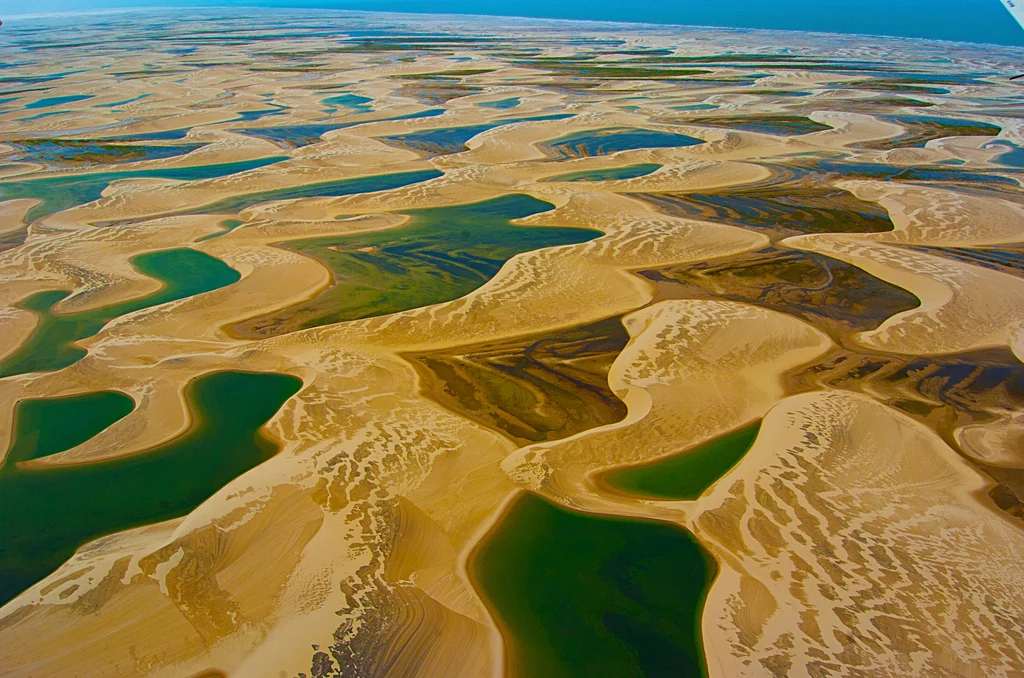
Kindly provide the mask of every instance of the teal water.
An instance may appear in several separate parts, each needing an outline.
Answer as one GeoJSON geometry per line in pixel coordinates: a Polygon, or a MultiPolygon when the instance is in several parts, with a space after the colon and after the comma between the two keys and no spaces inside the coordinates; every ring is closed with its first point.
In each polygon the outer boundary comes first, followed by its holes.
{"type": "Polygon", "coordinates": [[[99,199],[103,190],[114,180],[134,178],[161,178],[188,181],[215,178],[242,172],[282,161],[285,157],[272,157],[240,162],[182,168],[107,172],[68,176],[0,182],[0,200],[9,200],[19,198],[31,198],[41,200],[41,204],[29,211],[26,220],[30,222],[60,211],[99,199]]]}
{"type": "Polygon", "coordinates": [[[244,209],[264,202],[311,197],[336,197],[353,194],[388,190],[432,179],[444,175],[439,171],[431,169],[410,172],[379,175],[326,182],[240,195],[191,210],[195,213],[215,214],[220,213],[237,213],[244,209]]]}
{"type": "Polygon", "coordinates": [[[159,291],[145,297],[79,313],[53,313],[53,306],[70,295],[68,291],[48,291],[35,294],[19,304],[20,308],[34,312],[40,318],[37,327],[20,348],[0,361],[0,378],[31,372],[57,370],[76,362],[86,355],[86,351],[74,345],[76,341],[95,335],[105,325],[113,319],[134,311],[214,290],[237,281],[241,275],[218,259],[193,249],[177,249],[139,255],[129,261],[142,274],[160,281],[164,285],[159,291]]]}
{"type": "Polygon", "coordinates": [[[95,104],[94,107],[107,108],[113,108],[122,105],[134,102],[150,96],[150,94],[142,94],[131,98],[108,103],[102,104],[95,104]]]}
{"type": "Polygon", "coordinates": [[[287,112],[287,108],[282,106],[272,105],[272,108],[264,109],[253,111],[240,112],[232,122],[250,122],[273,116],[281,115],[287,112]]]}
{"type": "Polygon", "coordinates": [[[1019,168],[1024,168],[1024,148],[1010,142],[1004,141],[1001,141],[989,144],[986,147],[1003,147],[1007,150],[995,158],[994,162],[1008,167],[1019,168]]]}
{"type": "Polygon", "coordinates": [[[243,224],[243,221],[235,219],[222,220],[218,225],[224,230],[199,238],[196,242],[201,242],[219,237],[232,231],[243,224]]]}
{"type": "Polygon", "coordinates": [[[46,112],[27,117],[17,119],[21,122],[26,122],[55,116],[62,115],[66,113],[66,111],[58,111],[46,112]]]}
{"type": "Polygon", "coordinates": [[[0,470],[0,522],[4,533],[0,543],[0,605],[59,568],[84,543],[104,535],[185,515],[230,481],[273,456],[280,448],[261,428],[301,386],[301,380],[282,374],[218,372],[195,379],[186,386],[185,397],[194,421],[189,429],[177,438],[147,451],[120,459],[62,467],[25,467],[20,462],[51,455],[86,441],[128,414],[135,406],[131,398],[120,392],[99,392],[69,397],[21,401],[16,407],[12,445],[0,470]]]}
{"type": "Polygon", "coordinates": [[[569,182],[622,180],[636,178],[650,174],[662,167],[662,165],[650,163],[651,164],[640,164],[623,167],[598,170],[587,170],[559,175],[545,180],[549,182],[569,182]]]}
{"type": "Polygon", "coordinates": [[[380,138],[384,141],[390,141],[405,147],[431,155],[441,155],[461,152],[466,149],[465,143],[473,137],[483,132],[505,125],[522,122],[552,120],[559,120],[573,117],[573,114],[554,114],[550,115],[507,119],[477,125],[437,129],[380,138]]]}
{"type": "Polygon", "coordinates": [[[439,108],[426,110],[414,113],[381,120],[349,122],[339,122],[259,128],[240,130],[244,134],[261,138],[296,148],[302,147],[318,142],[326,132],[374,122],[392,121],[434,117],[444,114],[445,110],[439,108]]]}
{"type": "Polygon", "coordinates": [[[701,140],[681,133],[669,133],[643,129],[609,128],[609,129],[579,132],[558,138],[544,143],[542,146],[568,158],[611,154],[620,151],[647,148],[683,147],[705,143],[701,140]]]}
{"type": "Polygon", "coordinates": [[[739,462],[755,442],[760,427],[758,423],[724,435],[694,449],[646,464],[613,471],[603,476],[602,481],[613,488],[632,495],[662,499],[695,500],[717,480],[739,462]]]}
{"type": "Polygon", "coordinates": [[[234,329],[240,336],[252,337],[279,334],[307,327],[388,314],[456,299],[478,288],[491,279],[508,259],[519,253],[547,247],[585,242],[601,235],[598,231],[583,229],[519,226],[509,221],[551,209],[551,205],[524,195],[511,195],[482,202],[449,207],[404,211],[413,218],[406,226],[375,232],[286,242],[281,246],[317,259],[333,272],[334,284],[311,301],[237,325],[234,329]]]}
{"type": "Polygon", "coordinates": [[[517,107],[521,101],[519,97],[512,97],[504,99],[479,103],[478,106],[486,108],[501,110],[505,110],[517,107]]]}
{"type": "Polygon", "coordinates": [[[200,147],[204,144],[194,144],[171,146],[122,145],[91,141],[52,139],[40,139],[6,143],[20,153],[19,159],[51,165],[70,165],[82,167],[171,158],[186,154],[200,147]]]}
{"type": "Polygon", "coordinates": [[[700,632],[700,618],[708,588],[718,569],[711,557],[688,532],[671,524],[614,518],[569,511],[530,493],[516,499],[493,531],[487,535],[471,559],[471,573],[507,641],[506,674],[511,678],[583,678],[606,677],[696,678],[706,675],[700,632]]]}
{"type": "MultiPolygon", "coordinates": [[[[547,0],[516,0],[515,4],[481,3],[475,0],[377,0],[312,2],[308,0],[285,0],[273,4],[281,8],[278,14],[269,14],[274,25],[286,23],[276,17],[289,16],[287,8],[309,7],[446,14],[505,15],[559,19],[572,19],[688,25],[854,34],[863,42],[863,36],[884,35],[931,39],[972,41],[985,44],[1024,45],[1024,35],[1009,13],[997,3],[974,0],[903,0],[899,3],[883,0],[834,0],[826,4],[809,0],[781,0],[769,3],[757,0],[737,0],[727,3],[668,3],[663,0],[634,0],[630,2],[614,2],[610,0],[564,0],[558,3],[547,0]]],[[[400,49],[430,48],[441,42],[447,46],[469,41],[461,36],[424,37],[398,32],[397,39],[373,36],[341,43],[360,51],[379,43],[389,46],[397,42],[400,49]]],[[[338,32],[324,29],[321,21],[317,26],[286,32],[280,38],[321,37],[338,41],[338,32]]],[[[85,3],[68,0],[50,9],[80,10],[87,7],[85,3]]],[[[134,4],[164,5],[156,0],[145,3],[135,0],[134,4]]],[[[508,36],[500,36],[512,49],[515,44],[508,36]]],[[[254,30],[243,37],[257,36],[254,30]]],[[[595,42],[594,37],[580,41],[595,42]]],[[[206,36],[192,36],[196,41],[206,36]]]]}
{"type": "Polygon", "coordinates": [[[345,93],[323,99],[320,103],[333,108],[346,108],[356,113],[364,113],[373,111],[372,106],[369,105],[374,99],[349,93],[345,93]]]}
{"type": "Polygon", "coordinates": [[[25,109],[28,110],[53,107],[85,100],[93,98],[93,95],[70,95],[64,96],[50,97],[39,99],[24,106],[25,109]]]}
{"type": "Polygon", "coordinates": [[[717,105],[711,104],[703,104],[698,104],[675,106],[671,107],[672,110],[688,111],[711,110],[719,108],[717,105]]]}
{"type": "Polygon", "coordinates": [[[157,132],[142,134],[134,134],[105,137],[108,139],[119,141],[145,141],[168,140],[179,140],[185,138],[192,128],[183,128],[167,130],[161,132],[157,132]]]}

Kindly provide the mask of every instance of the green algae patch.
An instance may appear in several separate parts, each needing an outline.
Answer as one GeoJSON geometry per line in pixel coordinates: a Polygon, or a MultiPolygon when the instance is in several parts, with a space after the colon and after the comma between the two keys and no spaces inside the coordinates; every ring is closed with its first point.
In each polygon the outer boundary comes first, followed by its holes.
{"type": "Polygon", "coordinates": [[[579,182],[623,180],[641,177],[652,173],[661,168],[663,165],[652,163],[644,163],[625,167],[595,170],[587,170],[559,175],[546,179],[547,182],[579,182]]]}
{"type": "Polygon", "coordinates": [[[632,495],[662,499],[695,500],[709,487],[739,462],[753,444],[760,428],[760,422],[724,435],[692,450],[647,464],[609,472],[601,480],[613,489],[632,495]]]}
{"type": "Polygon", "coordinates": [[[94,335],[113,319],[135,311],[214,290],[240,280],[240,274],[222,261],[199,251],[185,248],[142,254],[130,260],[138,271],[163,283],[162,288],[154,293],[141,298],[78,313],[56,313],[52,308],[71,294],[67,290],[49,291],[34,294],[19,304],[20,308],[33,312],[38,316],[38,323],[34,331],[17,350],[0,361],[0,378],[31,372],[58,370],[76,362],[86,355],[86,351],[74,344],[78,341],[94,335]]]}
{"type": "Polygon", "coordinates": [[[57,453],[86,441],[127,415],[135,406],[131,398],[120,392],[97,392],[63,398],[24,400],[15,409],[13,443],[0,470],[0,524],[5,532],[0,544],[0,605],[52,573],[83,544],[104,535],[185,515],[230,481],[273,456],[280,448],[261,428],[301,386],[299,378],[278,374],[225,371],[206,375],[187,384],[184,394],[194,423],[183,435],[153,449],[118,459],[65,466],[34,466],[21,463],[57,453]]]}
{"type": "Polygon", "coordinates": [[[470,562],[471,573],[505,638],[507,675],[513,678],[589,678],[595,676],[697,677],[706,675],[700,632],[700,618],[708,588],[718,570],[712,558],[686,530],[666,523],[621,519],[569,511],[532,494],[523,494],[514,501],[495,529],[481,543],[470,562]]]}
{"type": "Polygon", "coordinates": [[[374,232],[291,241],[279,246],[317,259],[331,271],[335,282],[313,300],[274,313],[248,320],[231,327],[237,336],[251,338],[274,336],[305,328],[393,313],[454,300],[482,286],[496,274],[504,263],[517,254],[547,247],[583,243],[602,234],[590,229],[519,226],[509,222],[551,209],[551,205],[525,195],[511,195],[482,202],[456,206],[406,211],[413,219],[405,226],[374,232]]]}

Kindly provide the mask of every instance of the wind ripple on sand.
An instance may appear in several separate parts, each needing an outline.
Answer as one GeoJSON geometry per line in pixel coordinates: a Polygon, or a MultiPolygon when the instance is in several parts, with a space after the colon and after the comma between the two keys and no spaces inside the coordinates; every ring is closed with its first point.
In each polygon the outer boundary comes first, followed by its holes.
{"type": "Polygon", "coordinates": [[[741,303],[700,300],[673,300],[659,303],[626,316],[624,322],[632,340],[612,365],[608,383],[627,405],[629,415],[621,422],[586,432],[565,441],[533,445],[517,451],[502,465],[517,484],[570,506],[607,511],[609,499],[588,480],[590,475],[617,465],[642,463],[684,450],[758,418],[785,394],[780,378],[785,371],[825,354],[833,345],[827,336],[809,325],[784,314],[741,303]]]}
{"type": "Polygon", "coordinates": [[[1004,516],[977,500],[988,481],[962,461],[937,435],[909,417],[863,396],[847,392],[813,392],[783,400],[764,420],[757,442],[741,463],[698,502],[702,510],[691,526],[720,559],[721,571],[709,594],[702,627],[713,676],[812,675],[837,671],[852,675],[1010,676],[1024,672],[1024,637],[1018,632],[1024,616],[1024,535],[1004,516]]]}

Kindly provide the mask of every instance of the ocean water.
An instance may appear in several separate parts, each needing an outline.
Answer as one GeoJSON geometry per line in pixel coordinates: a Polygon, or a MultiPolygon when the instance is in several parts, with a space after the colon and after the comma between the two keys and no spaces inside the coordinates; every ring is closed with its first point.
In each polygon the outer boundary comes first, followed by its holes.
{"type": "Polygon", "coordinates": [[[734,0],[730,2],[708,2],[704,0],[635,0],[627,3],[610,0],[565,0],[555,3],[545,0],[518,0],[506,3],[481,3],[469,0],[188,0],[36,0],[29,11],[13,0],[0,0],[0,15],[12,15],[27,12],[78,11],[94,8],[154,6],[249,6],[453,14],[474,14],[712,26],[897,36],[1024,46],[1024,33],[997,0],[829,0],[825,2],[807,0],[734,0]]]}

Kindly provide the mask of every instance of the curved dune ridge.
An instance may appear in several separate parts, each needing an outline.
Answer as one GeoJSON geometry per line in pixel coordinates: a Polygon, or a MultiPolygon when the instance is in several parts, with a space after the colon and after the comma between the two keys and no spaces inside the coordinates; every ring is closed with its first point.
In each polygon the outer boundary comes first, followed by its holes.
{"type": "Polygon", "coordinates": [[[62,19],[12,21],[0,53],[12,93],[0,95],[0,362],[29,355],[49,324],[92,318],[88,331],[61,340],[72,361],[38,361],[0,377],[0,480],[167,464],[216,426],[203,413],[234,412],[263,454],[219,472],[189,499],[99,523],[70,535],[0,608],[0,663],[6,676],[527,676],[533,665],[516,652],[559,639],[540,617],[516,643],[533,598],[502,592],[500,571],[482,572],[488,560],[532,539],[529,525],[505,522],[531,510],[541,525],[584,525],[604,542],[587,589],[614,593],[615,610],[578,598],[592,638],[644,648],[630,629],[661,628],[673,644],[623,662],[657,674],[706,669],[713,678],[768,675],[1009,676],[1024,673],[1022,564],[1024,521],[1024,196],[1017,172],[998,161],[1006,143],[1024,144],[1017,88],[990,74],[1016,68],[1013,50],[927,43],[702,30],[326,13],[220,13],[80,19],[77,30],[106,44],[64,44],[62,19]],[[758,424],[756,438],[686,499],[615,490],[607,474],[679,458],[758,424]],[[91,400],[106,392],[135,404],[28,459],[18,409],[91,400]],[[643,595],[655,596],[675,572],[643,535],[671,535],[711,582],[644,608],[629,592],[629,572],[644,558],[643,595]],[[288,383],[272,408],[240,386],[198,412],[194,386],[233,372],[288,383]],[[209,285],[185,268],[156,271],[144,262],[177,251],[220,272],[209,285]],[[417,239],[417,227],[460,214],[430,236],[417,239]],[[196,40],[205,31],[230,31],[232,41],[196,40]]]}

